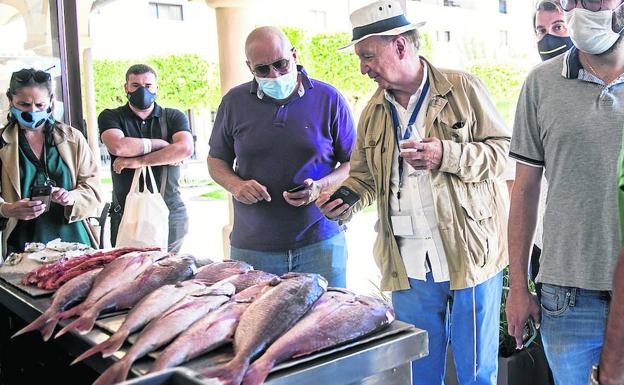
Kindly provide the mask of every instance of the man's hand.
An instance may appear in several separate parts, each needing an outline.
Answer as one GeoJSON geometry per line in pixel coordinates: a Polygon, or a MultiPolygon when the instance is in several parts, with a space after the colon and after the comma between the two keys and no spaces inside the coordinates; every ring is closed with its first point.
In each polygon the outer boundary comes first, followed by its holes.
{"type": "Polygon", "coordinates": [[[52,188],[51,199],[52,201],[62,206],[71,206],[74,204],[74,200],[71,195],[68,191],[62,188],[58,187],[54,187],[52,188]]]}
{"type": "Polygon", "coordinates": [[[431,137],[425,138],[420,142],[413,140],[409,140],[403,141],[400,145],[400,152],[399,156],[403,158],[416,170],[438,170],[442,163],[443,150],[442,143],[438,138],[431,137]]]}
{"type": "Polygon", "coordinates": [[[516,349],[523,349],[523,328],[529,316],[533,318],[536,328],[538,328],[541,320],[540,307],[537,297],[529,292],[528,289],[515,289],[511,288],[509,292],[506,304],[506,313],[508,325],[508,331],[511,336],[515,338],[516,342],[516,349]]]}
{"type": "Polygon", "coordinates": [[[44,213],[45,208],[45,204],[40,201],[32,201],[28,199],[23,199],[13,203],[5,203],[3,206],[3,212],[6,216],[20,220],[31,220],[36,218],[44,213]]]}
{"type": "Polygon", "coordinates": [[[307,187],[304,189],[296,192],[292,192],[284,191],[283,196],[287,203],[293,206],[297,207],[310,204],[310,203],[315,201],[319,196],[321,188],[313,179],[309,178],[302,183],[307,187]]]}
{"type": "Polygon", "coordinates": [[[122,157],[117,157],[113,164],[113,169],[118,175],[125,169],[136,169],[142,167],[143,165],[139,157],[128,158],[122,157]]]}
{"type": "Polygon", "coordinates": [[[262,185],[255,180],[251,179],[253,180],[242,181],[232,188],[231,195],[238,201],[245,204],[253,204],[263,200],[270,202],[271,198],[266,187],[262,185]]]}
{"type": "Polygon", "coordinates": [[[349,205],[343,202],[341,198],[328,202],[331,195],[328,193],[322,193],[316,201],[316,205],[320,210],[328,219],[333,220],[343,220],[348,218],[351,213],[351,209],[349,205]]]}

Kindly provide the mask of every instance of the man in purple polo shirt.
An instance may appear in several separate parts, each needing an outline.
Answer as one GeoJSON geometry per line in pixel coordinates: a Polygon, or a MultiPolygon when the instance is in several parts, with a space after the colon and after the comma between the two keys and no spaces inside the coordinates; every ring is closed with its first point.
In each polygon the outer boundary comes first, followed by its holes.
{"type": "Polygon", "coordinates": [[[231,258],[248,262],[257,269],[280,275],[290,271],[311,272],[323,275],[331,286],[345,287],[347,251],[343,230],[336,222],[328,220],[313,203],[322,191],[332,191],[348,176],[350,156],[355,136],[354,122],[346,101],[336,89],[325,83],[309,78],[302,66],[298,65],[296,51],[282,31],[273,27],[260,27],[250,33],[245,46],[247,65],[254,77],[252,81],[233,88],[224,97],[218,111],[210,140],[208,166],[211,177],[234,196],[234,222],[231,238],[231,258]]]}

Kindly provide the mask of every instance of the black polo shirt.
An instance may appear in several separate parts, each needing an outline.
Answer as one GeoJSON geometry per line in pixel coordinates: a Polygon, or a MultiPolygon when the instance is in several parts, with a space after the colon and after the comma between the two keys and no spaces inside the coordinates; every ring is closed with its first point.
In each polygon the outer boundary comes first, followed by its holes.
{"type": "MultiPolygon", "coordinates": [[[[98,118],[98,123],[100,135],[107,129],[116,128],[121,130],[126,137],[158,139],[164,139],[171,144],[174,133],[185,131],[190,132],[189,123],[185,114],[176,109],[166,108],[167,128],[167,138],[162,138],[160,122],[161,120],[162,108],[156,104],[151,114],[144,120],[135,114],[127,104],[115,109],[106,109],[101,112],[98,118]]],[[[179,190],[180,166],[158,166],[152,167],[157,187],[160,188],[161,174],[163,167],[168,167],[167,179],[164,199],[171,212],[184,207],[179,190]]],[[[119,175],[112,170],[113,161],[117,158],[111,154],[111,171],[113,186],[113,200],[124,207],[126,197],[130,189],[134,173],[134,169],[124,169],[119,175]]]]}

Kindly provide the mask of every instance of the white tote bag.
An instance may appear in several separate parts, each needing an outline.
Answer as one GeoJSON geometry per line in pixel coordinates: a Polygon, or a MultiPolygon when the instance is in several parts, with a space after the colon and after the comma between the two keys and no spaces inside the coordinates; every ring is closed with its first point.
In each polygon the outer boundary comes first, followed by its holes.
{"type": "Polygon", "coordinates": [[[135,170],[133,181],[126,199],[124,211],[119,227],[117,238],[116,246],[131,246],[144,247],[156,246],[161,248],[166,251],[168,246],[169,223],[168,222],[169,210],[163,198],[157,189],[151,167],[147,166],[135,170]],[[140,186],[139,179],[143,174],[144,186],[143,191],[140,191],[140,186]],[[152,192],[148,188],[147,178],[148,174],[152,192]]]}

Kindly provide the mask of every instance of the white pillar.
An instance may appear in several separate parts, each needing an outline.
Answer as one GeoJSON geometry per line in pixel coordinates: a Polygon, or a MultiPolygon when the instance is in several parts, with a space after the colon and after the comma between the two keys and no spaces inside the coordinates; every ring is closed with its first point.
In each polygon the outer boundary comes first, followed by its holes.
{"type": "Polygon", "coordinates": [[[85,108],[85,119],[87,123],[87,137],[89,145],[95,156],[99,169],[100,161],[99,136],[99,132],[96,113],[95,97],[94,76],[92,53],[92,48],[87,48],[83,50],[83,72],[84,78],[83,82],[84,86],[85,108]]]}

